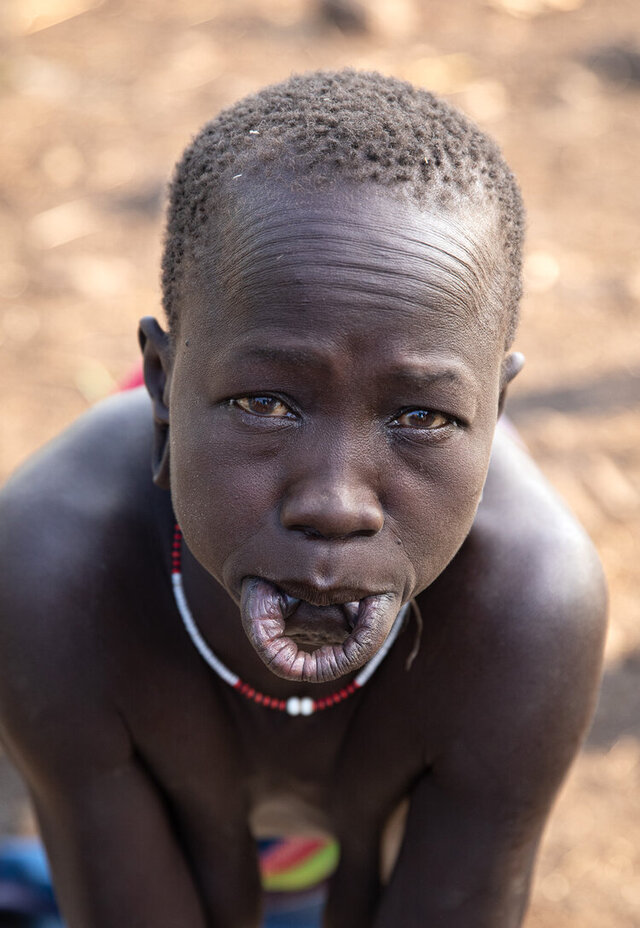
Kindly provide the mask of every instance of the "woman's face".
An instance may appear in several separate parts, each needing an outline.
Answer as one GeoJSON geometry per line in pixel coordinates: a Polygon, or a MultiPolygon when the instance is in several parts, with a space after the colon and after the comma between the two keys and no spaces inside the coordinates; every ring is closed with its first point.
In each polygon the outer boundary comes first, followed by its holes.
{"type": "Polygon", "coordinates": [[[503,329],[489,298],[495,239],[477,211],[427,211],[375,187],[333,188],[303,195],[272,186],[267,193],[252,184],[234,199],[227,221],[218,223],[216,254],[204,255],[184,290],[171,377],[170,406],[171,485],[174,508],[190,551],[240,605],[246,632],[262,658],[276,674],[292,680],[330,681],[369,661],[383,643],[403,603],[428,586],[452,559],[472,525],[487,471],[499,399],[503,329]]]}

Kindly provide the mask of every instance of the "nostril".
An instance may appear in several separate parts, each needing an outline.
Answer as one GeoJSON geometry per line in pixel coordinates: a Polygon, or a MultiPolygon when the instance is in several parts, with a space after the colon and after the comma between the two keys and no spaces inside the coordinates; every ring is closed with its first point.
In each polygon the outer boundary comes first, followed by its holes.
{"type": "Polygon", "coordinates": [[[323,538],[322,533],[315,529],[308,526],[300,525],[288,526],[291,530],[299,532],[310,538],[314,539],[323,538]]]}
{"type": "Polygon", "coordinates": [[[342,535],[336,536],[334,533],[324,532],[312,527],[303,525],[290,525],[286,526],[291,530],[302,534],[311,539],[324,539],[338,537],[345,537],[342,535]]]}
{"type": "Polygon", "coordinates": [[[338,540],[344,540],[356,537],[373,537],[378,533],[379,529],[365,529],[343,532],[321,531],[315,528],[309,526],[293,524],[286,527],[292,531],[298,532],[311,539],[338,540]]]}
{"type": "Polygon", "coordinates": [[[373,537],[378,533],[379,529],[378,528],[372,529],[363,529],[353,533],[355,535],[363,537],[373,537]]]}

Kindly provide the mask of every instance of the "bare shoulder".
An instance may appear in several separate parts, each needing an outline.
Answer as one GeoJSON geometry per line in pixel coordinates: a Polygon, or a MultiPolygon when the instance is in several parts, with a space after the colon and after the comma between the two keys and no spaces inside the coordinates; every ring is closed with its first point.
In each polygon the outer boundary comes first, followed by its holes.
{"type": "Polygon", "coordinates": [[[100,622],[115,610],[106,579],[120,574],[123,580],[124,547],[131,544],[144,551],[145,532],[152,544],[153,531],[144,512],[151,484],[148,456],[143,450],[150,447],[150,413],[143,395],[114,397],[94,409],[20,468],[0,493],[0,734],[27,778],[37,779],[45,767],[52,776],[58,762],[62,767],[77,754],[72,744],[86,739],[85,754],[89,763],[128,749],[127,740],[108,699],[100,661],[100,622]]]}
{"type": "Polygon", "coordinates": [[[22,515],[32,507],[55,507],[79,514],[114,506],[117,495],[126,492],[126,483],[138,478],[142,471],[149,475],[151,431],[151,411],[147,395],[141,388],[108,398],[92,408],[58,436],[29,458],[21,465],[0,490],[0,504],[4,516],[22,515]]]}
{"type": "Polygon", "coordinates": [[[109,538],[114,531],[120,531],[121,543],[136,528],[140,529],[148,519],[154,492],[150,476],[151,416],[148,400],[140,390],[110,398],[92,409],[68,429],[25,462],[0,491],[0,545],[3,595],[15,597],[49,597],[65,588],[71,596],[76,588],[86,588],[87,571],[103,570],[108,558],[117,552],[109,548],[109,538]]]}
{"type": "Polygon", "coordinates": [[[457,669],[454,687],[459,714],[455,738],[447,755],[448,774],[465,782],[470,790],[495,790],[507,807],[510,799],[529,808],[535,816],[544,814],[583,738],[592,715],[599,686],[607,609],[606,584],[597,554],[588,537],[517,442],[504,433],[498,436],[485,493],[472,533],[458,555],[450,577],[443,576],[440,597],[464,590],[455,600],[460,604],[451,626],[449,664],[457,669]]]}
{"type": "Polygon", "coordinates": [[[543,476],[524,448],[507,432],[500,429],[497,435],[483,501],[479,510],[475,529],[487,566],[487,582],[481,585],[482,593],[504,622],[509,615],[515,627],[527,640],[528,647],[533,646],[537,637],[544,642],[546,632],[569,642],[573,635],[585,643],[595,640],[600,644],[605,629],[607,598],[605,579],[597,552],[583,528],[543,476]]]}

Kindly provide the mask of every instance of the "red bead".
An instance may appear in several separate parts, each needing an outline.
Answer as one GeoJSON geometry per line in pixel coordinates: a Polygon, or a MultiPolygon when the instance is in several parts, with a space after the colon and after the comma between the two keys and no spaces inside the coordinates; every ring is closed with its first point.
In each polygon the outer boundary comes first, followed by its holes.
{"type": "Polygon", "coordinates": [[[264,696],[262,702],[263,706],[269,707],[271,704],[271,698],[268,696],[264,696]]]}
{"type": "Polygon", "coordinates": [[[249,698],[253,698],[255,695],[255,691],[253,688],[249,687],[246,694],[249,698]]]}
{"type": "Polygon", "coordinates": [[[256,703],[260,704],[262,703],[264,698],[262,693],[256,693],[254,697],[256,703]]]}
{"type": "Polygon", "coordinates": [[[326,702],[324,699],[317,700],[315,706],[317,710],[322,710],[325,708],[326,702]]]}

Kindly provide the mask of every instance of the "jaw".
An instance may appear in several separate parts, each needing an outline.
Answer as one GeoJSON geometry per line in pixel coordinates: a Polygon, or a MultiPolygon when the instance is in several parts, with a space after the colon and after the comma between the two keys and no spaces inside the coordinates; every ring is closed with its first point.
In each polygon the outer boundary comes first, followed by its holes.
{"type": "Polygon", "coordinates": [[[369,596],[359,601],[322,607],[292,599],[271,582],[258,577],[248,577],[242,583],[241,610],[243,627],[258,655],[275,675],[291,681],[321,683],[337,679],[356,670],[371,659],[383,644],[403,604],[395,593],[382,593],[369,596]]]}

